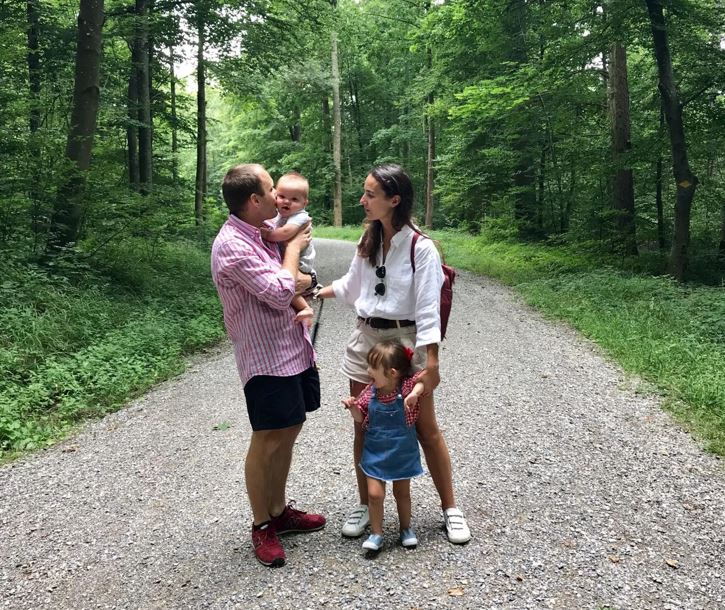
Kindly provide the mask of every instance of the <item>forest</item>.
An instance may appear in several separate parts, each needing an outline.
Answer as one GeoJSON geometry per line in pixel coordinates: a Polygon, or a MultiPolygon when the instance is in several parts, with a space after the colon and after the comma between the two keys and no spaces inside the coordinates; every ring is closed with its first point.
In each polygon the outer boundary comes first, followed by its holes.
{"type": "MultiPolygon", "coordinates": [[[[310,211],[318,228],[351,226],[359,236],[361,185],[372,164],[398,162],[413,176],[418,200],[416,218],[451,250],[453,263],[529,287],[528,300],[599,339],[571,317],[591,306],[612,314],[611,326],[602,330],[603,344],[623,365],[690,407],[716,450],[725,451],[725,296],[725,9],[721,0],[286,0],[0,0],[0,164],[2,168],[0,219],[0,453],[43,447],[84,417],[100,414],[183,368],[183,355],[221,340],[220,308],[209,278],[207,251],[227,213],[220,196],[221,177],[236,162],[260,162],[276,177],[288,170],[300,171],[311,181],[310,211]],[[630,364],[609,341],[621,311],[636,317],[635,326],[658,344],[630,364]],[[603,292],[588,298],[584,275],[603,292]]],[[[638,342],[632,335],[620,338],[623,345],[638,342]]]]}

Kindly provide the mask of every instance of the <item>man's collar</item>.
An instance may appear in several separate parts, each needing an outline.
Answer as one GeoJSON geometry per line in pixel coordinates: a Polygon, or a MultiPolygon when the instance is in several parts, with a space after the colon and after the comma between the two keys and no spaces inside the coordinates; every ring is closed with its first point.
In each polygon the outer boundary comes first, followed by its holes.
{"type": "Polygon", "coordinates": [[[259,228],[252,225],[233,214],[229,214],[228,220],[233,226],[246,234],[251,235],[259,235],[259,228]]]}

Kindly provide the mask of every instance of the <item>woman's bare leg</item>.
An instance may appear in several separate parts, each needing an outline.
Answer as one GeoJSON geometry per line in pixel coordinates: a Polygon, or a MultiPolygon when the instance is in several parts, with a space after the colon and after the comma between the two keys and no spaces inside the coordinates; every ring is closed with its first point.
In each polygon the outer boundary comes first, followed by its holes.
{"type": "MultiPolygon", "coordinates": [[[[361,505],[368,505],[368,484],[366,475],[361,470],[359,466],[362,454],[364,439],[364,433],[361,424],[354,422],[354,438],[353,449],[355,470],[360,500],[361,505]]],[[[358,397],[367,385],[366,384],[351,380],[350,383],[350,395],[358,397]]]]}
{"type": "Polygon", "coordinates": [[[443,510],[456,506],[455,502],[452,479],[452,470],[450,456],[445,440],[438,426],[434,411],[433,395],[420,398],[421,409],[416,426],[416,431],[425,456],[426,462],[435,486],[439,494],[443,510]]]}

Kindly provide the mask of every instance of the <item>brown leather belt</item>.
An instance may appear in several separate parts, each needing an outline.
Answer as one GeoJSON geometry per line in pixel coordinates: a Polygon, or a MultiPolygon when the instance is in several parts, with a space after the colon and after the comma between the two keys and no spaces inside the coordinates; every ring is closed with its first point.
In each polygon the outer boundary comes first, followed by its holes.
{"type": "Polygon", "coordinates": [[[375,329],[386,329],[406,327],[415,325],[415,321],[409,320],[393,320],[375,317],[365,318],[358,316],[358,320],[375,329]]]}

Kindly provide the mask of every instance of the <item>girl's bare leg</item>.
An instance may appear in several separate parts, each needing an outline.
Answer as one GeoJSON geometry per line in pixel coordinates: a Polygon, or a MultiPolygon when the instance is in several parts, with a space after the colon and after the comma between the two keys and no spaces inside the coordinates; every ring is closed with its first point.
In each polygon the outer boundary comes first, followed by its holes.
{"type": "Polygon", "coordinates": [[[367,485],[369,518],[372,533],[382,535],[383,531],[383,512],[385,493],[385,482],[371,477],[367,477],[367,485]]]}
{"type": "Polygon", "coordinates": [[[393,482],[393,494],[396,502],[399,519],[399,526],[400,530],[406,529],[410,527],[412,510],[411,505],[410,483],[410,479],[398,480],[393,482]]]}

